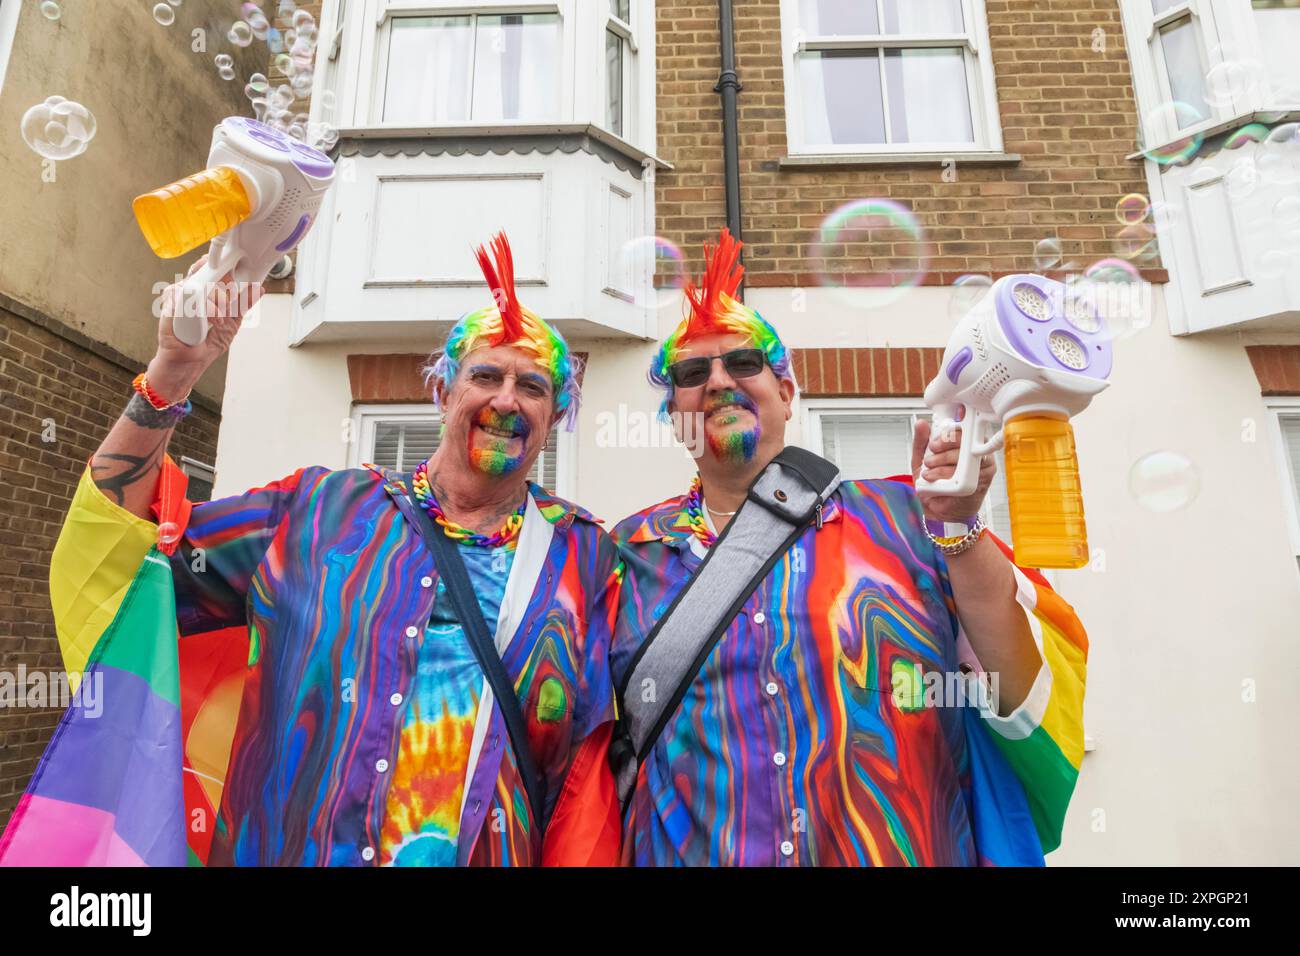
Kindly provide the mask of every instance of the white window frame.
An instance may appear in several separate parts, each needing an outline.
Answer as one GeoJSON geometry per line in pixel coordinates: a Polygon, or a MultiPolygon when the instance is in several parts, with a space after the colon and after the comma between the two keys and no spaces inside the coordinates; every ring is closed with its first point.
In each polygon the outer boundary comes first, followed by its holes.
{"type": "Polygon", "coordinates": [[[1272,87],[1266,74],[1257,75],[1228,103],[1207,103],[1210,115],[1196,125],[1179,131],[1170,112],[1159,108],[1173,99],[1159,34],[1161,28],[1190,15],[1196,28],[1203,68],[1207,73],[1228,61],[1244,62],[1255,58],[1261,43],[1251,0],[1186,0],[1159,15],[1154,15],[1151,0],[1119,0],[1139,113],[1144,150],[1149,152],[1195,136],[1205,136],[1249,122],[1255,113],[1286,113],[1300,110],[1300,103],[1284,101],[1272,87]]]}
{"type": "Polygon", "coordinates": [[[1278,475],[1284,497],[1284,509],[1292,551],[1300,559],[1300,509],[1297,505],[1297,485],[1300,481],[1300,477],[1291,473],[1290,458],[1281,421],[1283,417],[1300,417],[1300,396],[1269,396],[1264,399],[1277,458],[1278,475]]]}
{"type": "MultiPolygon", "coordinates": [[[[967,26],[965,34],[939,34],[923,36],[881,35],[806,39],[799,24],[799,0],[780,0],[787,141],[791,156],[850,155],[872,156],[898,154],[946,157],[974,153],[1000,153],[1004,148],[984,0],[961,0],[963,21],[967,26]],[[826,50],[863,49],[908,49],[958,46],[962,47],[974,143],[805,144],[804,139],[801,87],[797,59],[799,53],[826,50]]],[[[884,105],[885,131],[889,136],[888,102],[884,105]]]]}
{"type": "MultiPolygon", "coordinates": [[[[901,412],[909,412],[912,416],[914,426],[917,417],[929,419],[933,413],[920,399],[908,397],[877,397],[865,396],[844,398],[800,398],[801,429],[803,437],[802,446],[818,455],[823,454],[824,444],[821,420],[826,414],[847,413],[858,415],[897,415],[901,412]]],[[[992,528],[994,504],[987,495],[980,512],[985,524],[992,528]]],[[[1045,568],[1038,569],[1053,588],[1057,587],[1056,569],[1045,568]]],[[[890,476],[880,475],[871,477],[886,478],[890,476]]],[[[1014,544],[1010,541],[1005,541],[1009,546],[1014,544]]]]}
{"type": "MultiPolygon", "coordinates": [[[[634,25],[638,18],[638,7],[652,0],[629,0],[629,21],[625,21],[610,12],[606,13],[601,34],[601,106],[598,124],[608,132],[628,143],[636,142],[638,135],[637,120],[640,105],[636,101],[639,52],[634,25]],[[608,124],[608,118],[605,111],[605,92],[608,83],[607,61],[604,55],[605,45],[605,35],[610,32],[617,34],[622,40],[622,132],[615,132],[608,124]]],[[[609,7],[609,0],[599,0],[605,7],[609,7]]]]}
{"type": "Polygon", "coordinates": [[[0,6],[0,91],[3,90],[5,78],[16,34],[18,21],[22,4],[21,0],[5,0],[0,6]]]}
{"type": "MultiPolygon", "coordinates": [[[[354,440],[349,443],[347,461],[350,468],[361,467],[373,450],[376,424],[382,421],[411,422],[429,421],[439,415],[433,403],[404,403],[382,404],[369,403],[353,405],[351,433],[354,440]]],[[[556,464],[556,476],[555,487],[548,489],[557,496],[572,500],[576,482],[576,428],[570,432],[561,425],[557,427],[556,464]]]]}
{"type": "MultiPolygon", "coordinates": [[[[357,64],[357,69],[344,77],[342,85],[347,92],[346,112],[352,128],[374,130],[412,128],[408,122],[386,122],[382,119],[383,95],[387,82],[387,57],[392,21],[397,18],[418,17],[550,14],[559,16],[561,40],[558,67],[557,116],[541,120],[467,120],[442,122],[436,128],[473,130],[487,128],[531,127],[572,121],[575,77],[576,43],[575,4],[591,0],[552,0],[548,2],[529,2],[523,0],[490,0],[354,0],[349,5],[349,19],[355,16],[357,25],[349,42],[345,31],[343,42],[354,52],[347,60],[357,64]]],[[[468,95],[473,96],[472,78],[468,95]]]]}
{"type": "Polygon", "coordinates": [[[215,467],[211,465],[186,456],[180,456],[180,470],[189,477],[199,477],[208,482],[214,491],[216,486],[215,479],[215,467]]]}

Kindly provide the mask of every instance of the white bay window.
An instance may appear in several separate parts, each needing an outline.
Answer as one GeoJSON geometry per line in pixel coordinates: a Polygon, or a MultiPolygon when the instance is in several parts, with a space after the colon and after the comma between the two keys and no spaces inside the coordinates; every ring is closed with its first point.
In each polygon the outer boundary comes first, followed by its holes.
{"type": "Polygon", "coordinates": [[[940,154],[996,151],[1002,149],[983,0],[782,0],[788,138],[791,154],[901,153],[930,152],[940,154]]]}

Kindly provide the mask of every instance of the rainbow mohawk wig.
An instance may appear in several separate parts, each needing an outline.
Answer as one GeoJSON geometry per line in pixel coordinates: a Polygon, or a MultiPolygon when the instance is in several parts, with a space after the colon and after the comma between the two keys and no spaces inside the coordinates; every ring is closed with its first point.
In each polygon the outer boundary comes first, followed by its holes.
{"type": "Polygon", "coordinates": [[[737,333],[747,337],[752,346],[761,349],[778,378],[791,378],[789,355],[774,328],[754,310],[734,298],[745,270],[738,260],[743,243],[732,236],[724,226],[716,246],[704,245],[705,271],[699,286],[688,281],[682,289],[689,303],[688,315],[665,340],[652,360],[649,376],[651,382],[667,392],[660,409],[660,417],[665,419],[673,387],[667,368],[678,359],[683,344],[694,338],[717,333],[737,333]]]}
{"type": "Polygon", "coordinates": [[[502,232],[494,237],[490,245],[492,256],[482,245],[475,250],[476,257],[494,298],[494,305],[464,314],[451,331],[439,357],[423,370],[426,385],[438,378],[450,390],[466,356],[476,348],[508,345],[520,348],[534,355],[539,366],[546,370],[553,384],[556,410],[562,412],[567,426],[571,429],[579,402],[576,360],[571,354],[563,337],[541,318],[520,304],[515,290],[513,258],[506,235],[502,232]]]}

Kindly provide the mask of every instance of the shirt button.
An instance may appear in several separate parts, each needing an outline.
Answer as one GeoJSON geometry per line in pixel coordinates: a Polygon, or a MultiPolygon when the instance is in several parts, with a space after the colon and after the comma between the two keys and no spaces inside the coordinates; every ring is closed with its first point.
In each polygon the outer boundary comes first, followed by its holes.
{"type": "Polygon", "coordinates": [[[780,845],[780,851],[784,856],[789,857],[793,855],[794,849],[792,842],[788,841],[783,841],[780,845]]]}
{"type": "Polygon", "coordinates": [[[400,692],[395,692],[390,697],[390,703],[394,706],[399,706],[404,698],[400,692]]]}
{"type": "Polygon", "coordinates": [[[418,630],[415,626],[411,626],[406,629],[406,636],[413,638],[417,636],[418,630]]]}
{"type": "Polygon", "coordinates": [[[424,576],[421,580],[421,586],[425,588],[431,587],[433,582],[431,576],[424,576]]]}
{"type": "Polygon", "coordinates": [[[769,681],[766,685],[765,688],[766,693],[770,696],[775,696],[779,693],[779,688],[776,682],[769,681]]]}
{"type": "Polygon", "coordinates": [[[376,762],[375,767],[376,771],[383,773],[387,771],[389,767],[389,762],[385,759],[381,758],[376,762]]]}
{"type": "Polygon", "coordinates": [[[786,761],[786,755],[782,752],[776,752],[773,756],[773,760],[776,766],[780,767],[785,765],[786,761]]]}
{"type": "Polygon", "coordinates": [[[763,624],[766,619],[764,613],[760,611],[754,614],[753,619],[756,624],[763,624]]]}
{"type": "Polygon", "coordinates": [[[372,860],[376,853],[372,847],[365,847],[361,852],[361,856],[363,860],[368,861],[372,860]]]}

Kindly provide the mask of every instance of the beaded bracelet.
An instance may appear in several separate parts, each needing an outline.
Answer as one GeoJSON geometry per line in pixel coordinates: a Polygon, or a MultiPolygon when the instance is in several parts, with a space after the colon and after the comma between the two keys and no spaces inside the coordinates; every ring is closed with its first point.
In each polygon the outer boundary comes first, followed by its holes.
{"type": "Polygon", "coordinates": [[[174,415],[179,419],[189,414],[193,408],[187,396],[176,402],[169,403],[155,392],[149,384],[145,373],[141,372],[132,380],[132,387],[138,393],[156,410],[174,415]]]}

